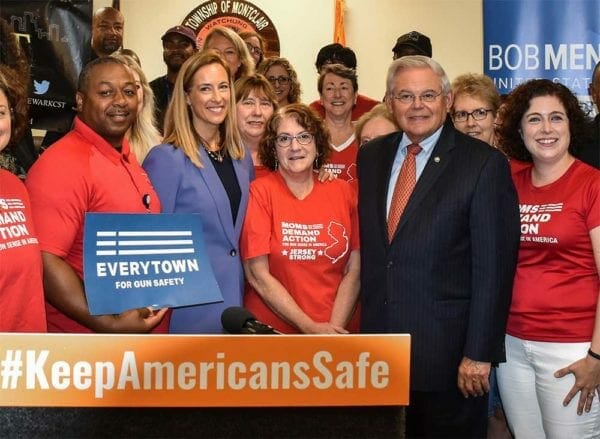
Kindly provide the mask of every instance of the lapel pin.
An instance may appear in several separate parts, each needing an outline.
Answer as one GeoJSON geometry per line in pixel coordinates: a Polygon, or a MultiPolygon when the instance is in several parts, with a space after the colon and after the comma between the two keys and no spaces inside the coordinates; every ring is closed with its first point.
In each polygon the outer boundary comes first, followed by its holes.
{"type": "Polygon", "coordinates": [[[437,163],[441,162],[439,161],[441,160],[439,156],[435,156],[434,158],[434,162],[437,163]]]}

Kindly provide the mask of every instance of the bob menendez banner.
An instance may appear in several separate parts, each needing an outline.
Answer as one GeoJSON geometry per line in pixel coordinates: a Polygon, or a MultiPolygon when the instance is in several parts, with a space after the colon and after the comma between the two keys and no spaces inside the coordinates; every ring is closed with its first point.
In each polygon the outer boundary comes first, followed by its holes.
{"type": "Polygon", "coordinates": [[[533,78],[543,78],[562,83],[571,89],[578,96],[587,96],[593,68],[600,59],[600,0],[483,0],[484,36],[484,73],[493,78],[500,93],[507,94],[520,83],[533,78]]]}

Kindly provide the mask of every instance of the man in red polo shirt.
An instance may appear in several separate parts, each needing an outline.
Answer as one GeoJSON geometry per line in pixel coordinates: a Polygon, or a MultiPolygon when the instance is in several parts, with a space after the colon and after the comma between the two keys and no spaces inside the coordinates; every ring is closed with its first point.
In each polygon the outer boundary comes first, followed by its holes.
{"type": "Polygon", "coordinates": [[[83,283],[83,233],[85,212],[136,213],[160,213],[160,202],[146,175],[136,160],[124,136],[135,119],[138,103],[134,79],[128,68],[116,58],[102,57],[88,63],[81,72],[76,96],[77,112],[73,129],[46,151],[29,171],[26,184],[30,194],[33,216],[42,253],[48,326],[49,332],[167,332],[166,309],[155,312],[146,308],[129,310],[118,315],[93,316],[89,314],[83,283]]]}

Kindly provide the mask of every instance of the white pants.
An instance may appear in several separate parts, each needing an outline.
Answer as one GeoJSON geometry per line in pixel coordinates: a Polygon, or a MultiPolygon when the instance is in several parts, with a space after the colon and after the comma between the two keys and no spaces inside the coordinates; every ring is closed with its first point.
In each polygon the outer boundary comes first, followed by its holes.
{"type": "Polygon", "coordinates": [[[497,376],[500,393],[508,423],[516,439],[554,438],[558,439],[575,438],[600,438],[600,407],[598,395],[594,399],[590,413],[577,414],[579,392],[571,401],[567,407],[563,407],[563,401],[575,381],[574,375],[570,374],[562,378],[554,378],[554,372],[586,356],[590,343],[559,343],[528,341],[506,335],[506,348],[507,362],[500,364],[497,370],[497,376]]]}

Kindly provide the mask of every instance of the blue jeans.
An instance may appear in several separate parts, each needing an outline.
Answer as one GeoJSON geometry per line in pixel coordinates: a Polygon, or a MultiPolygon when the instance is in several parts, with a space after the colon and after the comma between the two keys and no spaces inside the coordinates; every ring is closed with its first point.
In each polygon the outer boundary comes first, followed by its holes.
{"type": "Polygon", "coordinates": [[[496,375],[496,368],[492,366],[489,379],[488,413],[488,417],[492,417],[497,409],[502,407],[502,402],[500,398],[496,375]]]}

